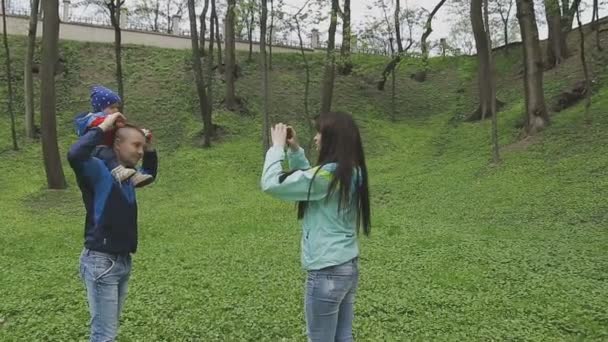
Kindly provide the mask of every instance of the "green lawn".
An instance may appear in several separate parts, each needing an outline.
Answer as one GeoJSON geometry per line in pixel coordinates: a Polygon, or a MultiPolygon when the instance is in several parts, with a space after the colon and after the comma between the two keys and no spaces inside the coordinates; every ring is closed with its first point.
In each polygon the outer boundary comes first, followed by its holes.
{"type": "MultiPolygon", "coordinates": [[[[590,124],[585,124],[582,104],[553,117],[553,125],[530,144],[515,143],[518,132],[514,127],[523,109],[522,99],[513,97],[500,119],[503,164],[490,165],[489,123],[465,124],[451,120],[473,107],[474,99],[466,97],[473,78],[470,59],[438,63],[428,82],[419,86],[408,78],[408,68],[400,70],[399,121],[387,121],[388,98],[364,80],[380,70],[383,60],[360,59],[354,76],[338,78],[335,107],[353,112],[362,127],[370,172],[373,229],[371,238],[361,238],[361,278],[356,307],[355,331],[358,341],[453,341],[488,340],[537,341],[608,340],[608,115],[608,91],[604,87],[595,95],[590,124]],[[464,85],[467,90],[462,94],[455,90],[464,85]]],[[[194,91],[185,69],[187,53],[133,47],[127,51],[127,105],[133,118],[150,125],[159,136],[160,173],[156,184],[139,192],[140,220],[140,249],[134,257],[134,267],[120,333],[120,341],[254,341],[305,340],[303,313],[303,274],[299,261],[299,229],[293,204],[280,202],[262,194],[258,186],[262,163],[260,142],[259,87],[255,64],[246,64],[238,87],[253,109],[251,114],[218,113],[216,119],[226,133],[210,150],[196,147],[200,123],[194,109],[194,91]],[[145,53],[155,56],[143,63],[145,53]]],[[[63,161],[70,189],[60,192],[44,190],[45,180],[39,144],[26,143],[20,152],[9,151],[8,123],[1,117],[0,182],[0,341],[86,340],[88,317],[84,288],[78,277],[78,256],[82,247],[84,212],[72,172],[63,161]]],[[[72,58],[72,73],[61,79],[59,126],[62,155],[75,138],[68,125],[75,110],[87,108],[85,83],[97,81],[96,69],[111,70],[109,57],[102,62],[80,58],[96,52],[102,57],[111,56],[111,46],[67,44],[63,52],[72,58]]],[[[293,56],[276,57],[273,97],[273,118],[296,122],[301,114],[301,75],[293,56]]],[[[111,73],[98,82],[111,83],[111,73]]],[[[318,82],[320,66],[313,78],[318,82]]]]}

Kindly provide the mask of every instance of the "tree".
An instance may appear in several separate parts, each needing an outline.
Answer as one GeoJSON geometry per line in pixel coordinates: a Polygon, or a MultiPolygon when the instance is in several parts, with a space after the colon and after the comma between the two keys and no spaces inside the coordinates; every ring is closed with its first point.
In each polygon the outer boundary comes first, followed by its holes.
{"type": "Polygon", "coordinates": [[[273,42],[274,36],[273,38],[275,12],[274,7],[274,1],[270,0],[271,12],[271,21],[269,31],[268,45],[269,49],[269,54],[268,69],[272,71],[272,52],[273,42]]]}
{"type": "Polygon", "coordinates": [[[31,0],[31,6],[29,24],[26,56],[24,64],[24,85],[25,107],[25,132],[27,137],[31,139],[35,138],[35,132],[34,113],[35,109],[34,100],[34,82],[32,69],[33,65],[33,60],[35,48],[36,36],[38,20],[38,15],[40,4],[40,0],[31,0]]]}
{"type": "MultiPolygon", "coordinates": [[[[414,41],[412,37],[414,26],[416,23],[414,18],[415,16],[415,11],[410,11],[407,7],[402,14],[400,10],[399,1],[396,1],[396,7],[392,25],[386,13],[386,5],[383,0],[378,3],[383,9],[385,16],[386,27],[388,31],[389,46],[391,51],[392,59],[385,67],[383,72],[382,77],[377,86],[379,90],[384,90],[385,82],[390,74],[392,78],[392,99],[394,105],[395,76],[395,71],[401,61],[403,56],[407,53],[412,46],[414,41]],[[401,36],[401,17],[403,17],[408,28],[409,36],[408,41],[408,45],[404,50],[401,36]],[[393,37],[392,33],[393,27],[397,38],[397,54],[394,50],[393,37]]],[[[393,113],[392,118],[395,119],[394,111],[394,106],[393,104],[393,113]]]]}
{"type": "Polygon", "coordinates": [[[66,189],[66,183],[62,167],[57,140],[56,119],[55,74],[55,70],[58,58],[59,19],[58,10],[58,0],[46,0],[41,4],[44,14],[42,44],[41,76],[41,125],[43,158],[47,179],[47,184],[50,189],[66,189]]]}
{"type": "Polygon", "coordinates": [[[426,23],[424,27],[424,31],[421,38],[421,48],[422,52],[423,62],[425,66],[425,72],[427,67],[429,52],[427,41],[428,38],[433,31],[432,26],[432,21],[434,17],[441,7],[445,4],[446,0],[440,0],[428,17],[426,23]]]}
{"type": "Polygon", "coordinates": [[[400,0],[395,0],[394,22],[395,28],[396,37],[396,41],[398,49],[399,54],[403,53],[403,47],[401,35],[400,18],[401,13],[400,8],[400,0]]]}
{"type": "MultiPolygon", "coordinates": [[[[6,58],[5,62],[6,68],[7,88],[8,92],[8,110],[11,120],[11,128],[13,147],[14,150],[18,150],[15,122],[15,116],[13,108],[13,101],[14,95],[12,85],[11,61],[9,45],[8,44],[8,37],[6,20],[6,16],[2,15],[3,27],[3,39],[5,51],[6,58]]],[[[6,11],[5,0],[1,0],[2,12],[3,14],[7,12],[6,11]]]]}
{"type": "Polygon", "coordinates": [[[494,163],[499,161],[496,125],[496,94],[494,70],[489,29],[489,22],[488,5],[487,0],[472,0],[470,10],[471,23],[476,44],[478,63],[478,73],[479,109],[474,115],[473,119],[477,119],[478,114],[480,119],[484,119],[488,116],[493,117],[493,127],[494,163]],[[484,7],[484,14],[482,17],[482,4],[484,7]]]}
{"type": "MultiPolygon", "coordinates": [[[[220,29],[217,12],[216,7],[216,2],[215,0],[211,0],[211,16],[210,21],[214,21],[215,31],[215,39],[217,44],[218,54],[217,52],[218,60],[218,66],[222,66],[222,52],[221,48],[220,29]]],[[[212,50],[211,48],[210,51],[212,50]]]]}
{"type": "MultiPolygon", "coordinates": [[[[492,12],[497,13],[500,17],[500,21],[502,25],[503,33],[503,40],[505,47],[510,43],[509,42],[509,31],[511,24],[511,15],[514,3],[514,0],[495,0],[490,3],[492,6],[492,12]]],[[[504,49],[506,54],[509,50],[506,48],[504,49]]]]}
{"type": "Polygon", "coordinates": [[[589,115],[589,111],[591,104],[591,96],[592,92],[591,85],[591,81],[589,75],[588,64],[586,60],[585,47],[585,37],[580,17],[580,9],[577,9],[576,14],[577,21],[578,25],[578,29],[580,36],[580,55],[581,61],[583,68],[585,80],[585,95],[586,99],[585,108],[585,116],[587,121],[591,120],[590,119],[589,115]]]}
{"type": "MultiPolygon", "coordinates": [[[[376,16],[372,15],[366,17],[366,21],[360,30],[358,30],[358,49],[363,50],[370,50],[376,53],[380,53],[390,56],[394,48],[395,37],[394,9],[391,9],[387,0],[377,0],[372,4],[368,5],[368,9],[381,9],[380,14],[376,16]]],[[[404,24],[411,28],[410,23],[415,24],[410,20],[414,17],[409,15],[413,12],[407,9],[399,15],[400,19],[404,24]]],[[[412,46],[417,47],[415,42],[412,46]]],[[[419,25],[418,21],[415,25],[419,25]]]]}
{"type": "Polygon", "coordinates": [[[376,3],[382,8],[385,24],[386,22],[386,26],[388,33],[388,49],[390,53],[390,55],[394,55],[395,52],[394,49],[395,40],[394,35],[396,30],[395,29],[394,24],[396,23],[390,21],[388,13],[389,9],[387,4],[384,0],[380,0],[376,3]]]}
{"type": "Polygon", "coordinates": [[[471,0],[470,15],[472,27],[476,45],[478,64],[478,80],[479,102],[479,109],[468,119],[473,120],[482,120],[492,115],[491,110],[495,101],[495,93],[493,93],[493,68],[491,60],[491,50],[489,32],[487,29],[487,21],[484,21],[482,13],[482,4],[487,0],[471,0]]]}
{"type": "Polygon", "coordinates": [[[206,20],[207,14],[209,7],[209,0],[204,0],[204,5],[203,10],[199,18],[200,28],[199,45],[201,52],[201,57],[205,57],[205,47],[206,25],[206,20]]]}
{"type": "Polygon", "coordinates": [[[253,55],[253,34],[255,18],[255,13],[257,8],[255,0],[249,0],[243,4],[246,8],[245,26],[247,31],[247,38],[249,43],[249,47],[248,62],[253,60],[252,53],[253,55]]]}
{"type": "Polygon", "coordinates": [[[160,22],[161,18],[166,16],[165,12],[161,8],[161,0],[139,0],[133,7],[132,13],[134,18],[137,22],[141,23],[147,27],[151,30],[155,32],[161,32],[161,24],[160,22]]]}
{"type": "Polygon", "coordinates": [[[180,18],[183,14],[184,11],[187,6],[187,0],[165,0],[166,9],[164,13],[166,18],[167,28],[167,33],[174,33],[173,30],[174,23],[173,21],[175,17],[180,18]]]}
{"type": "Polygon", "coordinates": [[[269,108],[269,95],[270,97],[269,86],[268,63],[266,51],[266,41],[267,15],[267,0],[261,0],[260,32],[260,68],[262,72],[262,86],[263,108],[264,115],[263,124],[263,145],[264,153],[270,147],[269,134],[270,129],[269,108]]]}
{"type": "Polygon", "coordinates": [[[517,12],[517,16],[523,40],[524,70],[524,83],[526,110],[525,133],[531,136],[541,130],[549,124],[549,117],[547,112],[543,90],[543,74],[542,61],[533,0],[516,0],[517,12]]]}
{"type": "Polygon", "coordinates": [[[197,26],[197,17],[195,11],[195,7],[194,0],[188,0],[187,4],[189,16],[191,36],[192,54],[192,58],[195,80],[201,115],[204,123],[204,146],[208,148],[211,144],[211,139],[213,132],[211,113],[209,110],[207,94],[204,83],[204,77],[202,68],[197,26]]]}
{"type": "MultiPolygon", "coordinates": [[[[306,7],[311,0],[307,0],[306,2],[300,9],[293,17],[295,23],[299,42],[300,51],[305,68],[306,77],[305,81],[304,98],[304,106],[305,120],[308,124],[311,140],[314,136],[314,127],[311,118],[308,104],[309,100],[310,76],[310,66],[305,52],[300,24],[300,20],[305,20],[307,17],[306,13],[300,17],[300,14],[306,7]]],[[[308,148],[312,145],[309,141],[308,148]]]]}
{"type": "Polygon", "coordinates": [[[228,7],[226,15],[225,30],[225,56],[226,66],[225,70],[226,90],[225,102],[226,108],[232,111],[236,109],[237,105],[237,98],[235,93],[236,69],[235,42],[235,14],[236,0],[228,0],[228,7]]]}
{"type": "Polygon", "coordinates": [[[582,0],[574,0],[570,6],[570,0],[562,0],[561,7],[558,0],[544,0],[546,16],[548,27],[548,40],[546,64],[546,68],[551,68],[561,63],[569,54],[567,43],[567,35],[572,29],[574,16],[582,0]]]}
{"type": "Polygon", "coordinates": [[[351,59],[351,17],[350,0],[344,0],[343,10],[341,13],[342,22],[343,26],[342,31],[342,42],[340,60],[339,67],[341,74],[346,75],[350,74],[353,67],[351,59]]]}
{"type": "Polygon", "coordinates": [[[123,107],[125,102],[124,92],[121,56],[122,55],[121,40],[121,30],[120,23],[121,9],[124,4],[126,0],[109,0],[106,4],[110,13],[111,23],[114,28],[115,38],[115,43],[114,41],[115,48],[116,70],[116,79],[118,87],[118,93],[122,100],[123,107]]]}
{"type": "Polygon", "coordinates": [[[330,20],[329,33],[324,74],[322,83],[320,115],[322,115],[330,111],[332,102],[333,92],[335,77],[335,36],[337,24],[338,2],[340,0],[332,0],[332,6],[330,20]]]}
{"type": "MultiPolygon", "coordinates": [[[[599,35],[600,32],[599,27],[599,0],[593,0],[592,24],[592,29],[595,31],[596,35],[595,34],[596,42],[596,48],[600,51],[602,51],[601,43],[599,35]]],[[[577,14],[578,16],[578,12],[577,10],[577,14]]]]}
{"type": "Polygon", "coordinates": [[[216,38],[219,37],[214,33],[220,28],[217,28],[213,19],[213,10],[215,7],[215,0],[211,0],[212,12],[210,15],[210,35],[208,52],[207,57],[207,78],[208,76],[207,85],[207,94],[208,102],[207,100],[208,113],[213,114],[213,95],[214,70],[214,46],[216,42],[216,38]]]}
{"type": "Polygon", "coordinates": [[[283,4],[284,6],[283,0],[278,0],[275,8],[275,4],[274,0],[270,0],[271,8],[271,23],[270,23],[268,40],[267,40],[269,51],[269,63],[268,61],[269,70],[273,70],[273,62],[272,64],[273,56],[273,47],[275,39],[276,33],[280,31],[280,25],[278,28],[275,22],[275,18],[280,23],[283,19],[284,15],[283,10],[283,4]]]}
{"type": "Polygon", "coordinates": [[[475,47],[475,41],[471,25],[470,10],[470,0],[454,0],[449,4],[450,16],[450,22],[449,45],[453,47],[456,51],[454,52],[457,54],[463,53],[470,56],[473,52],[475,47]]]}
{"type": "MultiPolygon", "coordinates": [[[[487,0],[487,7],[484,1],[484,17],[487,12],[488,19],[486,25],[490,27],[488,33],[492,46],[506,45],[519,39],[519,33],[518,22],[514,15],[514,0],[487,0]]],[[[474,53],[475,41],[471,25],[470,10],[471,0],[453,0],[449,3],[450,17],[450,22],[449,47],[465,54],[470,55],[474,53]]],[[[503,48],[505,54],[508,54],[509,48],[503,48]]]]}
{"type": "Polygon", "coordinates": [[[568,51],[565,37],[562,33],[562,20],[560,6],[558,0],[545,0],[546,19],[548,24],[548,37],[547,54],[546,67],[552,67],[561,64],[562,60],[567,57],[568,51]]]}

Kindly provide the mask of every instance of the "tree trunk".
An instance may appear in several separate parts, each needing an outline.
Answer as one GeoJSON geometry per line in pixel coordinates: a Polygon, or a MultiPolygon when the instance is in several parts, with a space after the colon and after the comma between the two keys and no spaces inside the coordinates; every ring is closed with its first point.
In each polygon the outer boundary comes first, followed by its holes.
{"type": "Polygon", "coordinates": [[[563,1],[563,5],[562,10],[563,13],[562,18],[562,31],[565,37],[562,39],[566,40],[567,35],[572,29],[574,18],[582,0],[574,0],[569,8],[568,5],[568,1],[563,1]]]}
{"type": "Polygon", "coordinates": [[[299,23],[298,17],[301,12],[307,4],[307,2],[296,14],[294,17],[296,24],[297,32],[299,41],[300,51],[305,67],[306,76],[304,94],[304,104],[305,120],[308,124],[310,139],[307,145],[307,152],[312,145],[313,140],[314,136],[314,127],[311,118],[308,105],[309,100],[310,72],[310,67],[305,53],[300,24],[299,23]]]}
{"type": "Polygon", "coordinates": [[[31,139],[35,138],[35,125],[34,114],[35,110],[34,95],[34,82],[32,69],[33,65],[33,60],[35,49],[36,37],[40,0],[33,0],[31,4],[31,8],[28,33],[27,50],[24,65],[24,84],[25,106],[25,132],[27,137],[31,139]]]}
{"type": "Polygon", "coordinates": [[[309,90],[310,78],[310,69],[309,65],[308,60],[305,53],[301,30],[297,16],[293,19],[295,19],[297,30],[299,41],[301,55],[305,66],[306,77],[305,81],[304,98],[304,109],[307,120],[310,118],[309,110],[308,105],[309,90]]]}
{"type": "Polygon", "coordinates": [[[549,118],[545,102],[543,86],[543,74],[542,61],[536,21],[533,0],[517,0],[517,16],[522,36],[523,44],[524,66],[524,82],[526,109],[526,116],[525,133],[528,135],[533,135],[544,128],[549,124],[549,118]]]}
{"type": "Polygon", "coordinates": [[[585,47],[585,38],[582,24],[580,18],[580,10],[577,8],[576,15],[578,25],[578,29],[580,36],[580,55],[581,61],[583,68],[585,80],[585,95],[586,99],[585,108],[585,113],[586,121],[589,122],[590,120],[589,111],[591,104],[591,96],[592,94],[591,83],[589,75],[588,64],[586,60],[585,47]]]}
{"type": "Polygon", "coordinates": [[[504,20],[503,21],[503,29],[504,39],[505,51],[508,52],[508,43],[509,45],[508,35],[509,31],[508,30],[508,26],[509,22],[508,21],[508,17],[504,20]]]}
{"type": "MultiPolygon", "coordinates": [[[[206,85],[207,85],[207,111],[211,116],[213,112],[213,103],[214,95],[213,91],[214,75],[214,48],[216,40],[217,35],[215,33],[217,28],[213,19],[213,10],[215,7],[215,0],[211,0],[212,9],[212,13],[210,15],[210,36],[208,52],[207,59],[207,77],[208,77],[206,85]]],[[[212,135],[214,132],[212,129],[212,135]]]]}
{"type": "Polygon", "coordinates": [[[394,68],[391,73],[392,82],[391,93],[391,121],[394,122],[396,121],[396,81],[395,72],[396,68],[394,68]]]}
{"type": "Polygon", "coordinates": [[[121,105],[121,110],[124,111],[124,106],[125,102],[123,82],[121,55],[121,37],[120,18],[122,5],[123,5],[125,0],[113,0],[107,4],[108,8],[110,12],[111,22],[112,26],[114,27],[115,39],[114,45],[115,49],[116,71],[116,79],[118,87],[118,92],[120,97],[122,101],[121,105]]]}
{"type": "Polygon", "coordinates": [[[548,37],[546,65],[547,68],[551,68],[562,63],[563,59],[567,57],[568,53],[565,38],[565,33],[562,32],[562,19],[560,6],[558,0],[544,0],[548,27],[548,37]]]}
{"type": "MultiPolygon", "coordinates": [[[[378,90],[384,90],[384,88],[386,81],[388,77],[399,64],[401,60],[401,54],[397,54],[385,67],[382,74],[382,79],[378,82],[377,86],[378,90]]],[[[403,53],[406,53],[410,49],[413,44],[414,41],[410,38],[408,46],[403,50],[403,53]]]]}
{"type": "Polygon", "coordinates": [[[327,52],[325,64],[325,69],[323,79],[321,97],[321,103],[320,114],[322,115],[331,111],[332,100],[335,77],[335,37],[337,22],[338,2],[340,0],[332,0],[331,18],[330,22],[327,52]]]}
{"type": "Polygon", "coordinates": [[[157,0],[156,2],[156,6],[154,10],[154,17],[153,28],[154,32],[159,32],[159,27],[160,9],[160,1],[157,0]]]}
{"type": "Polygon", "coordinates": [[[260,22],[260,67],[262,71],[262,85],[263,107],[264,116],[262,137],[264,153],[267,151],[270,146],[269,136],[270,132],[269,109],[269,91],[268,62],[266,54],[266,38],[267,16],[267,0],[261,0],[262,8],[260,22]]]}
{"type": "Polygon", "coordinates": [[[215,25],[215,38],[217,46],[218,51],[217,55],[218,59],[218,67],[220,67],[220,69],[223,69],[222,62],[222,52],[221,45],[220,32],[220,28],[216,10],[216,0],[211,0],[211,20],[213,20],[215,25]]]}
{"type": "MultiPolygon", "coordinates": [[[[484,32],[478,38],[484,38],[486,42],[484,54],[487,56],[487,67],[484,71],[488,73],[484,75],[481,74],[482,69],[480,66],[479,83],[480,86],[485,85],[490,87],[486,93],[490,98],[481,100],[482,93],[480,90],[480,111],[482,114],[482,119],[486,119],[482,104],[486,101],[486,107],[492,119],[492,132],[491,134],[493,150],[493,162],[496,164],[500,162],[498,138],[497,111],[496,88],[496,81],[495,68],[492,50],[492,45],[488,6],[489,0],[483,0],[483,13],[484,17],[483,21],[484,32]]],[[[480,28],[478,18],[473,19],[474,15],[476,17],[480,14],[472,8],[471,12],[472,21],[476,22],[476,28],[480,28]]],[[[472,6],[479,6],[479,0],[472,0],[472,6]]],[[[478,57],[481,66],[483,64],[482,59],[478,49],[478,57]]]]}
{"type": "Polygon", "coordinates": [[[498,137],[497,107],[496,93],[497,93],[495,64],[494,60],[490,26],[489,11],[488,6],[489,0],[483,0],[484,10],[484,16],[485,32],[488,49],[488,60],[490,67],[490,72],[489,76],[490,80],[490,93],[491,97],[490,106],[490,112],[492,119],[492,138],[493,162],[496,164],[500,162],[500,157],[498,137]]]}
{"type": "Polygon", "coordinates": [[[396,37],[398,52],[399,54],[403,53],[403,47],[401,35],[400,24],[400,0],[396,0],[395,3],[394,22],[396,37]]]}
{"type": "Polygon", "coordinates": [[[58,58],[59,15],[58,14],[58,0],[46,0],[42,2],[42,7],[44,15],[42,45],[42,55],[40,76],[41,80],[41,119],[42,149],[48,187],[51,189],[66,189],[66,183],[61,162],[57,139],[56,120],[55,75],[55,70],[58,58]]]}
{"type": "Polygon", "coordinates": [[[593,0],[593,4],[592,25],[592,29],[595,31],[596,47],[599,51],[602,51],[601,43],[599,33],[600,33],[599,26],[599,0],[593,0]]]}
{"type": "Polygon", "coordinates": [[[253,52],[253,38],[254,18],[254,10],[251,6],[249,16],[250,14],[249,20],[248,33],[249,47],[249,51],[248,60],[251,61],[253,60],[252,54],[253,52]]]}
{"type": "Polygon", "coordinates": [[[504,50],[505,54],[508,54],[509,48],[508,50],[509,38],[509,22],[511,14],[511,12],[513,4],[513,0],[510,0],[509,3],[508,7],[505,12],[501,4],[499,15],[500,14],[501,17],[501,21],[503,25],[504,43],[505,48],[504,50]]]}
{"type": "Polygon", "coordinates": [[[167,8],[165,13],[167,22],[167,33],[170,34],[172,33],[171,14],[171,1],[166,1],[167,8]]]}
{"type": "MultiPolygon", "coordinates": [[[[11,131],[13,146],[14,151],[18,150],[18,146],[16,133],[15,120],[15,116],[13,108],[13,99],[14,95],[12,87],[12,78],[11,67],[10,50],[8,44],[8,37],[6,20],[6,16],[2,15],[3,33],[3,39],[5,51],[6,59],[6,76],[7,80],[8,100],[8,111],[10,116],[11,122],[11,131]]],[[[3,14],[7,12],[6,11],[5,0],[1,0],[2,12],[3,14]]]]}
{"type": "Polygon", "coordinates": [[[201,52],[201,56],[204,57],[206,56],[205,49],[206,23],[206,20],[207,14],[209,7],[209,0],[204,0],[204,5],[203,10],[199,18],[200,27],[199,46],[201,52]]]}
{"type": "Polygon", "coordinates": [[[268,65],[268,69],[271,70],[273,69],[272,64],[272,59],[273,55],[272,51],[273,45],[274,22],[274,15],[275,17],[274,8],[274,1],[270,0],[271,10],[271,20],[269,34],[268,46],[269,48],[269,54],[268,59],[269,57],[268,65]]]}
{"type": "Polygon", "coordinates": [[[427,40],[430,35],[433,31],[432,26],[432,21],[435,15],[438,11],[444,4],[447,0],[441,0],[435,7],[427,19],[422,36],[421,41],[421,46],[423,62],[425,66],[426,71],[429,53],[427,44],[427,40]]]}
{"type": "Polygon", "coordinates": [[[487,30],[486,32],[487,27],[484,23],[482,12],[482,0],[472,0],[470,9],[471,23],[476,44],[478,64],[478,80],[479,102],[480,108],[470,120],[482,120],[492,115],[491,110],[493,101],[495,101],[495,94],[492,93],[492,81],[493,75],[491,63],[491,55],[487,30]]]}
{"type": "Polygon", "coordinates": [[[341,74],[346,75],[350,74],[352,70],[353,65],[351,59],[351,19],[350,0],[344,0],[344,3],[342,15],[343,27],[342,32],[341,61],[340,66],[341,74]]]}
{"type": "Polygon", "coordinates": [[[202,68],[199,42],[196,23],[197,19],[195,9],[194,0],[187,0],[191,33],[192,59],[194,72],[201,116],[204,123],[204,146],[208,148],[211,144],[212,129],[211,114],[208,110],[206,89],[205,89],[203,72],[202,68]]]}
{"type": "Polygon", "coordinates": [[[235,35],[234,31],[235,27],[235,14],[236,0],[228,0],[228,5],[226,17],[225,28],[226,35],[225,40],[225,51],[226,55],[225,57],[226,65],[225,72],[226,88],[225,103],[228,110],[234,111],[237,107],[237,101],[235,91],[235,70],[236,66],[235,45],[235,35]]]}
{"type": "Polygon", "coordinates": [[[489,11],[488,0],[484,0],[482,1],[483,5],[483,17],[484,31],[486,39],[488,43],[487,44],[489,50],[489,54],[491,58],[492,48],[491,33],[490,29],[489,20],[489,11]]]}

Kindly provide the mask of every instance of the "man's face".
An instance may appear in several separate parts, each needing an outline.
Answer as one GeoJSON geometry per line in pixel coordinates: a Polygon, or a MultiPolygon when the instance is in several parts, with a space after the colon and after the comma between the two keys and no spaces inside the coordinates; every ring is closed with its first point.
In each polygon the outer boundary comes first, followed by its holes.
{"type": "Polygon", "coordinates": [[[117,130],[116,140],[114,146],[117,157],[120,163],[124,166],[132,168],[136,166],[143,156],[144,152],[145,140],[143,133],[136,128],[129,127],[127,128],[122,128],[117,130]]]}

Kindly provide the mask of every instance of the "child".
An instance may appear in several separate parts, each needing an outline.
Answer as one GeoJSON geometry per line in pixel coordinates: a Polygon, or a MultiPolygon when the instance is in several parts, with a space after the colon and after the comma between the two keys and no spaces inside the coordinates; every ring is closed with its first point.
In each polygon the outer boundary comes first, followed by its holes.
{"type": "MultiPolygon", "coordinates": [[[[91,103],[93,112],[80,114],[75,119],[76,132],[78,136],[83,136],[89,129],[99,126],[109,115],[120,111],[121,99],[117,94],[102,86],[93,86],[91,90],[91,103]]],[[[118,161],[112,147],[114,143],[115,130],[105,133],[103,145],[99,145],[94,152],[94,157],[101,159],[109,169],[116,180],[120,182],[130,179],[135,187],[142,187],[149,184],[154,180],[151,175],[144,174],[135,169],[124,167],[118,161]]],[[[152,136],[148,130],[145,130],[146,139],[150,142],[152,136]]],[[[116,123],[116,128],[122,127],[125,123],[121,121],[116,123]]]]}

